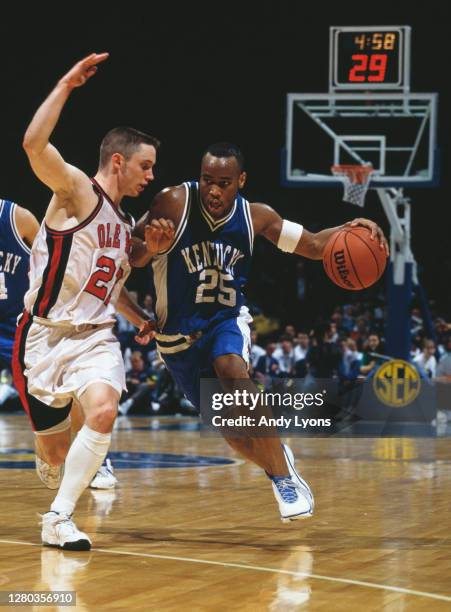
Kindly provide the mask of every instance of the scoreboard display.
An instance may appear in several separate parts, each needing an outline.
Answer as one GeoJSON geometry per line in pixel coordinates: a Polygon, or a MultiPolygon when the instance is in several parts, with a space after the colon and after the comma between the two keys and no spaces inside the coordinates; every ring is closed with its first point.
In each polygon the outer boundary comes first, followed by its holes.
{"type": "Polygon", "coordinates": [[[330,90],[402,90],[407,91],[409,87],[410,53],[410,27],[406,26],[356,27],[332,27],[330,34],[331,43],[330,84],[330,90]]]}

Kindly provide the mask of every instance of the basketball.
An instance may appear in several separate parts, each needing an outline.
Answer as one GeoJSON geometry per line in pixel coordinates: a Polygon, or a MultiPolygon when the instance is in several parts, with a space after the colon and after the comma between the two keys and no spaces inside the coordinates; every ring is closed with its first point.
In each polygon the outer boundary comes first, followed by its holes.
{"type": "Polygon", "coordinates": [[[344,289],[353,290],[360,290],[370,287],[382,276],[386,265],[386,254],[385,249],[381,249],[378,240],[371,240],[371,231],[365,227],[357,226],[339,230],[332,235],[326,245],[323,255],[323,263],[326,273],[333,282],[344,289]]]}

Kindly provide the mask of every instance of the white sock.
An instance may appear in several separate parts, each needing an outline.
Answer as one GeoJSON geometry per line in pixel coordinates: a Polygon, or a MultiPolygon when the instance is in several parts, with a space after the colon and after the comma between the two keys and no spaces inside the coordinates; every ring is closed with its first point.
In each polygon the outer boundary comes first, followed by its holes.
{"type": "Polygon", "coordinates": [[[72,513],[79,498],[94,476],[102,464],[105,457],[108,451],[111,439],[111,433],[106,434],[97,432],[91,429],[85,424],[80,430],[72,443],[66,458],[64,475],[56,497],[51,506],[50,511],[72,513]]]}

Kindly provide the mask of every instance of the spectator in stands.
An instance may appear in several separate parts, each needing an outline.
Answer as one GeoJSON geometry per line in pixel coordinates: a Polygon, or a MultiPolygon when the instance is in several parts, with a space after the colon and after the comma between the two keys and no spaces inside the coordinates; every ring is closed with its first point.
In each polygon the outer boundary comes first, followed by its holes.
{"type": "MultiPolygon", "coordinates": [[[[154,361],[158,361],[159,358],[155,338],[146,346],[146,362],[153,368],[154,361]]],[[[155,318],[153,310],[153,302],[151,294],[145,294],[142,303],[142,307],[143,309],[151,319],[155,318]]],[[[142,350],[142,347],[135,346],[134,349],[137,350],[142,350]]]]}
{"type": "Polygon", "coordinates": [[[437,317],[434,322],[435,332],[438,344],[437,348],[438,350],[438,360],[447,353],[446,352],[445,344],[449,335],[449,331],[451,328],[450,324],[446,323],[445,319],[441,317],[437,317]]]}
{"type": "Polygon", "coordinates": [[[360,367],[362,355],[357,349],[357,343],[351,338],[347,338],[343,344],[343,349],[339,371],[340,378],[344,380],[356,380],[360,374],[360,367]]]}
{"type": "MultiPolygon", "coordinates": [[[[140,345],[135,341],[136,329],[125,317],[118,312],[116,312],[116,317],[115,334],[120,344],[126,371],[131,368],[131,363],[130,359],[133,351],[140,350],[140,345]]],[[[136,291],[128,291],[131,298],[136,302],[138,301],[138,295],[136,291]]]]}
{"type": "Polygon", "coordinates": [[[146,366],[142,353],[139,351],[134,351],[131,356],[131,369],[127,371],[126,375],[127,393],[127,399],[119,405],[119,413],[125,415],[132,411],[141,411],[151,415],[151,409],[156,412],[160,407],[154,400],[154,394],[157,384],[157,378],[156,373],[146,366]]]}
{"type": "Polygon", "coordinates": [[[337,343],[339,339],[339,333],[338,335],[337,325],[335,321],[331,321],[330,323],[331,335],[331,340],[333,343],[337,343]]]}
{"type": "Polygon", "coordinates": [[[279,364],[273,355],[277,345],[273,342],[271,342],[266,345],[266,354],[260,357],[254,370],[256,380],[264,385],[265,389],[268,389],[272,386],[273,378],[279,375],[279,364]]]}
{"type": "Polygon", "coordinates": [[[425,339],[423,343],[423,349],[422,353],[413,360],[414,364],[429,378],[433,378],[436,376],[437,362],[435,355],[436,350],[436,346],[434,341],[430,339],[425,339]]]}
{"type": "Polygon", "coordinates": [[[384,362],[383,358],[373,354],[376,353],[380,353],[381,349],[381,343],[378,334],[372,333],[369,336],[365,346],[360,365],[360,373],[366,377],[372,374],[374,370],[384,362]]]}
{"type": "Polygon", "coordinates": [[[115,330],[116,336],[120,344],[122,353],[124,353],[126,349],[131,347],[134,343],[134,337],[136,334],[136,329],[124,316],[117,312],[116,317],[116,325],[115,330]]]}
{"type": "Polygon", "coordinates": [[[374,308],[373,313],[374,319],[378,322],[384,322],[384,317],[385,315],[383,307],[380,305],[376,305],[374,308]]]}
{"type": "Polygon", "coordinates": [[[440,359],[436,369],[436,376],[435,380],[437,389],[437,423],[445,423],[451,420],[451,335],[444,336],[444,347],[445,353],[440,359]]]}
{"type": "Polygon", "coordinates": [[[412,362],[422,354],[422,348],[421,348],[423,345],[424,339],[421,335],[417,334],[417,335],[413,336],[411,340],[410,359],[412,362]]]}
{"type": "Polygon", "coordinates": [[[299,332],[296,337],[294,349],[295,367],[295,376],[298,378],[304,378],[307,374],[307,363],[306,358],[309,348],[310,344],[310,340],[308,334],[304,332],[299,332]]]}
{"type": "Polygon", "coordinates": [[[345,305],[343,308],[343,315],[341,321],[341,329],[348,333],[349,333],[353,330],[355,323],[352,305],[345,305]]]}
{"type": "Polygon", "coordinates": [[[344,419],[353,414],[353,409],[360,397],[359,386],[358,381],[360,377],[360,366],[362,355],[358,350],[356,342],[351,337],[342,342],[342,356],[338,371],[339,383],[339,389],[341,410],[335,417],[339,419],[344,419]]]}
{"type": "Polygon", "coordinates": [[[294,347],[294,356],[296,362],[305,359],[309,349],[310,341],[308,334],[303,331],[298,333],[296,339],[296,343],[294,347]]]}
{"type": "Polygon", "coordinates": [[[258,335],[256,330],[251,330],[251,339],[250,360],[253,369],[257,366],[258,359],[266,354],[265,350],[258,344],[258,335]]]}
{"type": "Polygon", "coordinates": [[[0,410],[15,410],[21,407],[18,393],[13,384],[12,375],[8,369],[0,370],[0,410]]]}
{"type": "Polygon", "coordinates": [[[273,356],[279,363],[279,376],[284,377],[295,376],[295,358],[293,344],[292,340],[290,336],[285,335],[280,338],[280,347],[275,349],[273,356]]]}
{"type": "Polygon", "coordinates": [[[338,306],[334,311],[330,319],[332,324],[333,323],[334,323],[339,334],[340,335],[341,333],[346,331],[343,327],[342,322],[343,324],[343,317],[340,306],[339,308],[338,306]]]}
{"type": "Polygon", "coordinates": [[[447,383],[451,383],[451,334],[444,339],[444,347],[445,353],[440,359],[436,369],[436,375],[438,379],[442,378],[441,382],[447,383]]]}
{"type": "Polygon", "coordinates": [[[365,316],[359,315],[356,319],[353,329],[350,336],[356,340],[360,338],[364,338],[368,337],[370,329],[368,320],[365,316]]]}
{"type": "Polygon", "coordinates": [[[333,334],[330,323],[317,325],[312,334],[311,339],[311,345],[307,355],[307,363],[310,374],[317,379],[330,379],[336,377],[339,369],[341,358],[340,350],[337,344],[332,342],[333,334]]]}
{"type": "Polygon", "coordinates": [[[149,293],[144,296],[143,303],[143,308],[149,316],[153,318],[153,302],[152,297],[149,293]]]}
{"type": "Polygon", "coordinates": [[[153,406],[154,411],[159,405],[161,412],[167,413],[182,412],[185,414],[197,414],[197,410],[189,400],[184,395],[177,385],[167,369],[160,355],[157,352],[157,356],[151,364],[151,368],[157,377],[157,385],[153,395],[155,401],[158,406],[153,406]]]}
{"type": "Polygon", "coordinates": [[[294,325],[292,324],[287,324],[285,327],[283,335],[288,336],[290,337],[293,342],[294,343],[296,336],[296,329],[294,325]]]}

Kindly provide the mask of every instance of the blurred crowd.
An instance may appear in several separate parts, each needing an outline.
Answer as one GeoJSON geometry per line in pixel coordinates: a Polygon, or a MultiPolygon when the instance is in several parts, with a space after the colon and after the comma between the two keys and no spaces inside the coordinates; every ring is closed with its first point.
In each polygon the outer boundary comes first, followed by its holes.
{"type": "MultiPolygon", "coordinates": [[[[256,310],[251,335],[250,367],[253,377],[262,389],[271,389],[279,379],[290,378],[333,379],[342,391],[352,389],[355,384],[371,377],[380,365],[391,356],[385,354],[385,313],[384,306],[358,302],[335,307],[329,317],[311,327],[299,328],[292,324],[287,324],[281,327],[278,321],[268,319],[256,310]]],[[[135,342],[136,329],[121,315],[117,314],[116,333],[123,353],[127,375],[127,392],[123,394],[119,408],[120,414],[195,414],[195,409],[179,390],[173,381],[158,353],[154,342],[144,347],[135,342]]],[[[451,372],[451,326],[442,316],[434,315],[434,338],[428,337],[425,331],[425,325],[419,309],[413,308],[411,314],[411,326],[412,340],[410,359],[424,377],[450,382],[451,372]]],[[[0,381],[0,408],[9,409],[18,407],[18,397],[9,373],[3,370],[0,381]]],[[[152,300],[150,295],[145,295],[141,301],[142,307],[152,316],[152,300]]]]}
{"type": "MultiPolygon", "coordinates": [[[[308,374],[318,378],[337,378],[343,380],[370,376],[382,362],[391,358],[385,351],[385,340],[384,336],[385,318],[384,307],[363,303],[355,303],[336,307],[328,320],[319,323],[310,328],[298,329],[292,324],[285,325],[282,331],[278,329],[265,334],[259,333],[258,326],[252,333],[252,365],[257,378],[265,375],[302,377],[308,374]]],[[[451,345],[451,325],[438,315],[434,321],[435,340],[426,335],[424,323],[418,308],[413,308],[411,314],[411,324],[412,342],[410,354],[410,360],[420,369],[422,374],[429,377],[435,377],[440,374],[450,357],[451,345]]]]}

